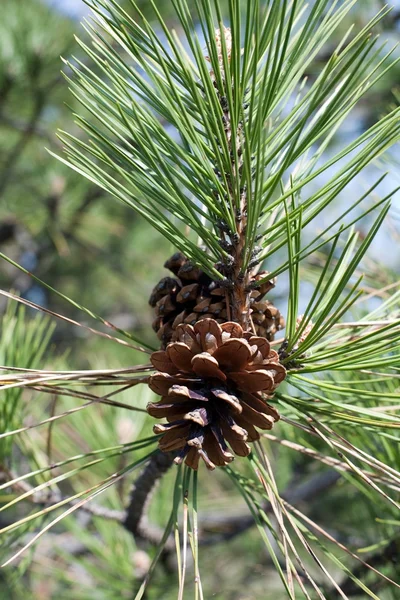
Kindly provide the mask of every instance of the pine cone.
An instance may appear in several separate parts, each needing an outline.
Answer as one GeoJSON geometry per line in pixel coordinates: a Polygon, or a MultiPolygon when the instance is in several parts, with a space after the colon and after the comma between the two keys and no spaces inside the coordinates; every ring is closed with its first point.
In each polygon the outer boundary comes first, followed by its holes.
{"type": "Polygon", "coordinates": [[[271,347],[266,339],[243,332],[241,326],[233,322],[226,322],[220,325],[213,319],[207,318],[193,325],[181,324],[176,329],[176,341],[169,344],[166,351],[157,351],[152,354],[151,363],[159,371],[150,378],[149,387],[163,398],[158,402],[149,404],[146,411],[155,418],[166,418],[168,423],[155,425],[154,432],[162,435],[158,445],[163,452],[180,451],[175,460],[177,464],[184,462],[196,471],[201,457],[209,469],[226,465],[233,460],[234,455],[247,456],[251,450],[248,443],[259,439],[259,434],[255,428],[270,429],[279,418],[278,412],[264,400],[263,394],[270,396],[286,376],[286,370],[279,362],[278,354],[271,347]]]}
{"type": "Polygon", "coordinates": [[[274,340],[276,332],[284,328],[285,326],[285,322],[283,317],[277,308],[272,303],[267,300],[254,302],[251,305],[251,318],[256,332],[258,336],[267,338],[270,342],[274,340]]]}
{"type": "Polygon", "coordinates": [[[177,325],[184,323],[193,325],[202,318],[213,317],[221,322],[226,321],[226,307],[225,302],[220,303],[225,292],[220,288],[214,285],[210,277],[192,264],[182,253],[177,252],[163,265],[170,270],[177,278],[166,277],[161,280],[154,289],[150,297],[149,304],[155,308],[156,316],[153,327],[162,343],[164,349],[173,338],[177,325]]]}
{"type": "MultiPolygon", "coordinates": [[[[183,323],[193,325],[200,320],[211,317],[221,324],[228,320],[228,314],[224,289],[201,270],[193,265],[182,253],[177,252],[163,265],[170,270],[177,278],[165,277],[157,284],[152,293],[149,300],[150,305],[155,308],[156,318],[153,323],[153,327],[162,343],[162,348],[166,348],[169,342],[177,340],[175,333],[178,326],[183,323]]],[[[270,301],[261,302],[262,297],[275,286],[275,280],[269,280],[251,292],[252,300],[252,316],[256,334],[273,342],[275,333],[284,327],[284,321],[276,307],[270,301]]],[[[260,272],[253,280],[254,284],[269,275],[265,272],[260,272]]]]}

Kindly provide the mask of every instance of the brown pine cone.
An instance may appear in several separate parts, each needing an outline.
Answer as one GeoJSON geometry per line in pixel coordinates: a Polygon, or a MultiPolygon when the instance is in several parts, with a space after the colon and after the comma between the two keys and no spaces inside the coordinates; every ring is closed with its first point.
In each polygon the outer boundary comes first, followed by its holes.
{"type": "Polygon", "coordinates": [[[177,278],[166,277],[161,280],[154,289],[150,297],[149,304],[155,308],[156,318],[153,323],[153,327],[162,343],[163,349],[172,340],[177,327],[183,323],[194,325],[197,321],[210,316],[222,322],[227,320],[226,304],[224,298],[225,292],[214,283],[210,277],[192,264],[182,253],[177,252],[164,264],[177,278]]]}
{"type": "Polygon", "coordinates": [[[273,341],[277,332],[285,327],[285,322],[283,317],[277,308],[272,303],[267,300],[255,302],[251,303],[251,318],[256,332],[258,336],[267,338],[269,341],[273,341]]]}
{"type": "Polygon", "coordinates": [[[151,357],[151,363],[159,371],[150,378],[149,387],[163,398],[158,402],[149,404],[147,408],[149,414],[156,418],[166,418],[168,423],[155,425],[154,432],[162,435],[158,445],[163,452],[180,451],[175,460],[177,464],[184,462],[196,471],[201,457],[209,469],[226,465],[233,460],[234,455],[247,456],[251,450],[248,443],[259,439],[259,434],[255,428],[270,429],[279,418],[278,412],[264,400],[263,394],[270,396],[286,376],[286,370],[279,362],[278,354],[271,347],[266,339],[243,332],[241,326],[233,322],[226,322],[220,325],[213,319],[209,318],[197,322],[194,326],[186,324],[179,325],[176,330],[176,341],[169,344],[166,350],[154,352],[151,357]]]}
{"type": "MultiPolygon", "coordinates": [[[[225,292],[218,284],[197,267],[193,266],[182,253],[177,252],[163,265],[170,270],[177,278],[165,277],[157,284],[152,293],[149,300],[150,305],[155,308],[156,318],[153,323],[153,327],[162,343],[162,348],[166,348],[169,342],[176,340],[175,332],[178,326],[183,323],[192,325],[205,318],[214,318],[219,324],[228,321],[225,292]]],[[[275,333],[284,327],[284,321],[279,312],[270,301],[261,302],[262,297],[275,286],[275,280],[269,280],[251,292],[252,302],[252,316],[256,334],[273,342],[275,333]]],[[[266,277],[269,273],[261,272],[254,277],[254,283],[266,277]]]]}

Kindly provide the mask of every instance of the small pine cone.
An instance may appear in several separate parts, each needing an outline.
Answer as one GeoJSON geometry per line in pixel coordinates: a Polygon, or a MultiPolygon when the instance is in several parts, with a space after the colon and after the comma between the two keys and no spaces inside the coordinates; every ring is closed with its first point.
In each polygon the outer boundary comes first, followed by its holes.
{"type": "Polygon", "coordinates": [[[227,315],[224,290],[216,285],[202,270],[195,266],[181,253],[177,252],[171,258],[167,260],[164,266],[170,270],[177,278],[165,277],[155,286],[148,303],[155,308],[156,318],[153,323],[153,328],[156,332],[164,349],[173,340],[176,329],[181,323],[194,324],[199,320],[209,316],[224,322],[227,315]]]}
{"type": "MultiPolygon", "coordinates": [[[[228,318],[225,291],[218,282],[214,281],[200,269],[192,264],[182,253],[178,252],[166,261],[164,266],[170,270],[177,278],[165,277],[155,286],[149,300],[150,305],[155,308],[156,317],[153,323],[153,328],[161,341],[164,350],[171,341],[176,341],[175,333],[179,325],[183,323],[194,325],[197,321],[212,317],[220,323],[226,322],[228,318]]],[[[267,280],[250,292],[252,303],[252,317],[257,335],[266,338],[270,341],[274,340],[275,333],[284,327],[284,321],[276,307],[270,302],[261,300],[265,294],[275,286],[275,280],[267,280]]],[[[253,279],[251,287],[257,286],[257,282],[267,277],[268,273],[264,271],[257,274],[253,279]]]]}
{"type": "Polygon", "coordinates": [[[277,332],[285,327],[285,320],[279,311],[272,303],[267,300],[263,300],[265,301],[253,302],[251,306],[251,316],[254,326],[256,334],[259,336],[267,338],[269,341],[273,341],[277,332]]]}
{"type": "Polygon", "coordinates": [[[275,287],[276,283],[276,278],[271,279],[267,280],[262,283],[258,284],[258,282],[266,278],[270,274],[266,271],[261,271],[252,278],[251,287],[254,288],[251,295],[256,301],[260,301],[267,293],[275,287]]]}
{"type": "Polygon", "coordinates": [[[154,432],[162,435],[159,442],[160,449],[165,452],[178,451],[175,461],[178,465],[184,461],[190,467],[197,470],[201,458],[209,469],[227,465],[234,459],[234,455],[247,456],[251,450],[248,444],[260,438],[256,428],[269,430],[279,418],[278,412],[264,400],[264,395],[271,396],[278,385],[285,379],[286,370],[279,362],[279,358],[266,339],[243,332],[241,326],[233,322],[226,322],[220,325],[214,319],[206,318],[193,325],[182,324],[177,327],[175,334],[176,340],[168,345],[166,350],[154,352],[151,357],[151,362],[158,372],[150,377],[149,386],[154,392],[162,397],[161,401],[147,405],[148,414],[156,418],[166,418],[167,423],[155,425],[154,432]]]}
{"type": "Polygon", "coordinates": [[[170,295],[177,292],[178,284],[177,280],[173,278],[169,277],[164,277],[154,288],[151,295],[149,299],[149,304],[154,308],[160,300],[164,297],[169,294],[170,295]]]}
{"type": "Polygon", "coordinates": [[[185,256],[181,253],[177,252],[169,258],[164,264],[165,265],[163,266],[175,274],[173,275],[177,275],[179,270],[187,260],[185,256]]]}

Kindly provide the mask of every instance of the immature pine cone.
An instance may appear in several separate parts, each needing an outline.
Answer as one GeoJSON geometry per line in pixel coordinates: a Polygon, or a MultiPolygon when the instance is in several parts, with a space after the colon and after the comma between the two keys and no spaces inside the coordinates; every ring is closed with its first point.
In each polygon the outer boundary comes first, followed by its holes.
{"type": "MultiPolygon", "coordinates": [[[[228,319],[225,290],[200,269],[192,265],[183,254],[177,252],[163,265],[170,270],[177,278],[165,277],[155,286],[149,300],[149,304],[155,308],[156,318],[153,323],[153,327],[162,343],[163,349],[172,341],[176,341],[176,329],[182,323],[194,325],[197,321],[207,318],[213,318],[219,323],[225,323],[228,319]]],[[[279,311],[269,300],[262,300],[263,296],[275,286],[275,280],[267,281],[251,292],[251,315],[256,334],[273,342],[275,333],[285,326],[284,320],[279,311]]],[[[254,277],[254,282],[266,277],[267,272],[261,272],[254,277]]]]}
{"type": "Polygon", "coordinates": [[[178,464],[184,462],[196,471],[201,457],[209,469],[227,465],[235,458],[227,445],[239,456],[247,456],[251,450],[246,441],[252,442],[260,437],[255,427],[269,430],[279,418],[278,412],[264,400],[263,394],[270,396],[286,376],[286,370],[279,362],[278,354],[272,350],[267,340],[243,331],[237,323],[227,322],[220,325],[213,319],[204,319],[194,325],[182,324],[177,327],[176,334],[177,341],[170,343],[165,351],[154,352],[151,357],[151,363],[159,371],[150,378],[149,387],[163,398],[157,403],[150,403],[147,408],[149,414],[156,418],[166,418],[168,423],[155,425],[154,432],[162,435],[158,445],[163,452],[180,451],[174,461],[178,464]]]}

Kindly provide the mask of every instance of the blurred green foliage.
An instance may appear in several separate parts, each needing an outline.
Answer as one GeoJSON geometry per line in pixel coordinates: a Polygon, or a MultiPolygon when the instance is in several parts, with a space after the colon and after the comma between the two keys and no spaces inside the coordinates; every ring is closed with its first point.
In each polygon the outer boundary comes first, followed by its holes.
{"type": "MultiPolygon", "coordinates": [[[[171,248],[136,215],[113,200],[49,156],[47,149],[60,150],[56,135],[57,128],[71,122],[70,106],[73,101],[61,72],[62,64],[60,58],[78,50],[73,37],[78,25],[36,0],[7,0],[2,6],[0,53],[0,213],[0,248],[51,285],[105,316],[119,319],[127,329],[143,330],[146,337],[152,338],[150,310],[144,309],[154,281],[162,272],[162,265],[171,248]]],[[[45,293],[28,279],[18,277],[18,273],[2,264],[0,268],[0,282],[6,288],[14,287],[30,299],[68,314],[70,309],[45,293]]]]}

